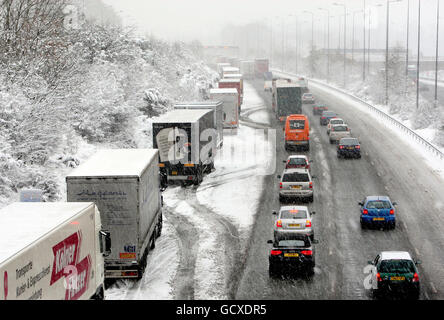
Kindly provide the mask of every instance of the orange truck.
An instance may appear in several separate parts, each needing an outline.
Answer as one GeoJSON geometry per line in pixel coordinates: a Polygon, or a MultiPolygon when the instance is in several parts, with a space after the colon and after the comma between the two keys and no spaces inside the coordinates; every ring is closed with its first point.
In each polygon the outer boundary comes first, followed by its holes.
{"type": "Polygon", "coordinates": [[[301,148],[307,151],[310,149],[309,124],[308,118],[302,114],[292,114],[287,117],[284,129],[285,133],[285,150],[289,150],[291,148],[301,148]]]}

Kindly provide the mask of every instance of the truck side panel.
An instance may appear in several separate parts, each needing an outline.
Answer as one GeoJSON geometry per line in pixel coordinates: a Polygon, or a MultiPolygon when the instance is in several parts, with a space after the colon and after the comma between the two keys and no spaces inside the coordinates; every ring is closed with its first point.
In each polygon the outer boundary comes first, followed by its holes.
{"type": "Polygon", "coordinates": [[[70,220],[44,236],[30,246],[21,251],[0,265],[0,300],[80,300],[90,299],[96,292],[100,276],[103,271],[97,269],[102,263],[96,259],[96,245],[98,235],[96,231],[95,206],[91,205],[88,209],[77,215],[70,220]],[[64,274],[72,272],[76,273],[78,278],[68,277],[64,274]]]}

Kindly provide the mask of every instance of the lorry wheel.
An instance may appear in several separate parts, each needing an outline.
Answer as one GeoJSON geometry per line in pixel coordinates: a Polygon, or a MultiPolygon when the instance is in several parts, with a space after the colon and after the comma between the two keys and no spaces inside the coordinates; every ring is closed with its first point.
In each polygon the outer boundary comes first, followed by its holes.
{"type": "Polygon", "coordinates": [[[154,233],[151,240],[150,250],[156,249],[155,248],[155,242],[156,236],[154,233]]]}
{"type": "Polygon", "coordinates": [[[163,219],[162,215],[161,215],[158,222],[157,227],[156,233],[156,237],[159,238],[161,235],[163,223],[163,219]]]}
{"type": "Polygon", "coordinates": [[[101,286],[96,293],[92,298],[92,300],[104,300],[105,296],[104,294],[104,290],[103,286],[101,286]]]}

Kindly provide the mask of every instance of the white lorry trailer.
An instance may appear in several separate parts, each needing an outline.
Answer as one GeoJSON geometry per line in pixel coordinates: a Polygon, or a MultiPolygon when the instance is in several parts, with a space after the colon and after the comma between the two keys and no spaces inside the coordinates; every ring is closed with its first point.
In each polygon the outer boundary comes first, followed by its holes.
{"type": "Polygon", "coordinates": [[[240,72],[246,80],[247,79],[253,79],[255,76],[255,61],[249,60],[245,60],[240,62],[240,72]]]}
{"type": "Polygon", "coordinates": [[[216,101],[223,101],[224,123],[224,128],[238,128],[239,124],[239,108],[238,106],[239,94],[236,88],[226,88],[224,89],[210,89],[210,99],[216,101]]]}
{"type": "Polygon", "coordinates": [[[211,172],[214,167],[214,158],[217,152],[217,135],[214,129],[214,111],[204,109],[186,110],[176,109],[153,120],[152,128],[153,138],[153,147],[159,149],[160,165],[160,171],[163,178],[161,186],[165,186],[169,183],[180,182],[183,184],[192,183],[197,186],[202,182],[204,173],[211,172]]]}
{"type": "Polygon", "coordinates": [[[94,203],[39,203],[14,203],[0,210],[0,301],[7,300],[51,300],[104,299],[104,255],[110,254],[110,240],[109,233],[102,230],[100,214],[94,203]]]}
{"type": "Polygon", "coordinates": [[[111,232],[112,252],[105,260],[105,278],[109,279],[116,278],[141,278],[146,268],[148,252],[155,247],[155,239],[160,236],[162,228],[162,203],[160,187],[159,165],[158,161],[159,155],[158,150],[150,149],[117,149],[115,150],[101,150],[66,177],[67,189],[67,201],[72,202],[95,202],[99,209],[104,227],[111,232]]]}
{"type": "Polygon", "coordinates": [[[174,105],[174,109],[190,109],[188,110],[202,109],[213,110],[214,122],[215,126],[214,127],[217,131],[217,146],[218,148],[222,147],[223,143],[224,114],[224,105],[223,101],[217,101],[207,100],[203,101],[184,103],[178,103],[174,105]]]}

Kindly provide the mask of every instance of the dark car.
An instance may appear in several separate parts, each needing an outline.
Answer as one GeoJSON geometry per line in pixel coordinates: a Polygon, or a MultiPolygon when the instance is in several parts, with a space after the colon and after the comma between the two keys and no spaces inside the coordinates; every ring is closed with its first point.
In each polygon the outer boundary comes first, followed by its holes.
{"type": "Polygon", "coordinates": [[[358,139],[354,138],[341,138],[337,146],[337,158],[348,157],[361,158],[361,147],[358,139]]]}
{"type": "Polygon", "coordinates": [[[323,111],[320,118],[320,124],[324,126],[326,126],[327,125],[329,120],[337,117],[337,114],[335,112],[331,111],[323,111]]]}
{"type": "Polygon", "coordinates": [[[413,260],[411,256],[408,252],[400,251],[384,251],[377,255],[377,257],[372,261],[367,262],[372,266],[371,270],[370,283],[374,298],[381,298],[384,294],[397,295],[401,295],[408,298],[418,299],[420,295],[420,285],[419,272],[416,266],[422,262],[413,260]]]}
{"type": "Polygon", "coordinates": [[[328,111],[328,107],[324,105],[321,105],[317,104],[319,105],[314,105],[313,108],[313,115],[321,115],[323,111],[328,111]]]}
{"type": "Polygon", "coordinates": [[[269,275],[272,277],[279,275],[285,272],[304,272],[308,274],[313,274],[315,265],[315,254],[313,245],[319,242],[316,240],[311,241],[309,236],[304,234],[296,234],[292,235],[285,235],[275,238],[274,241],[269,240],[268,243],[274,245],[270,252],[269,259],[269,275]]]}

